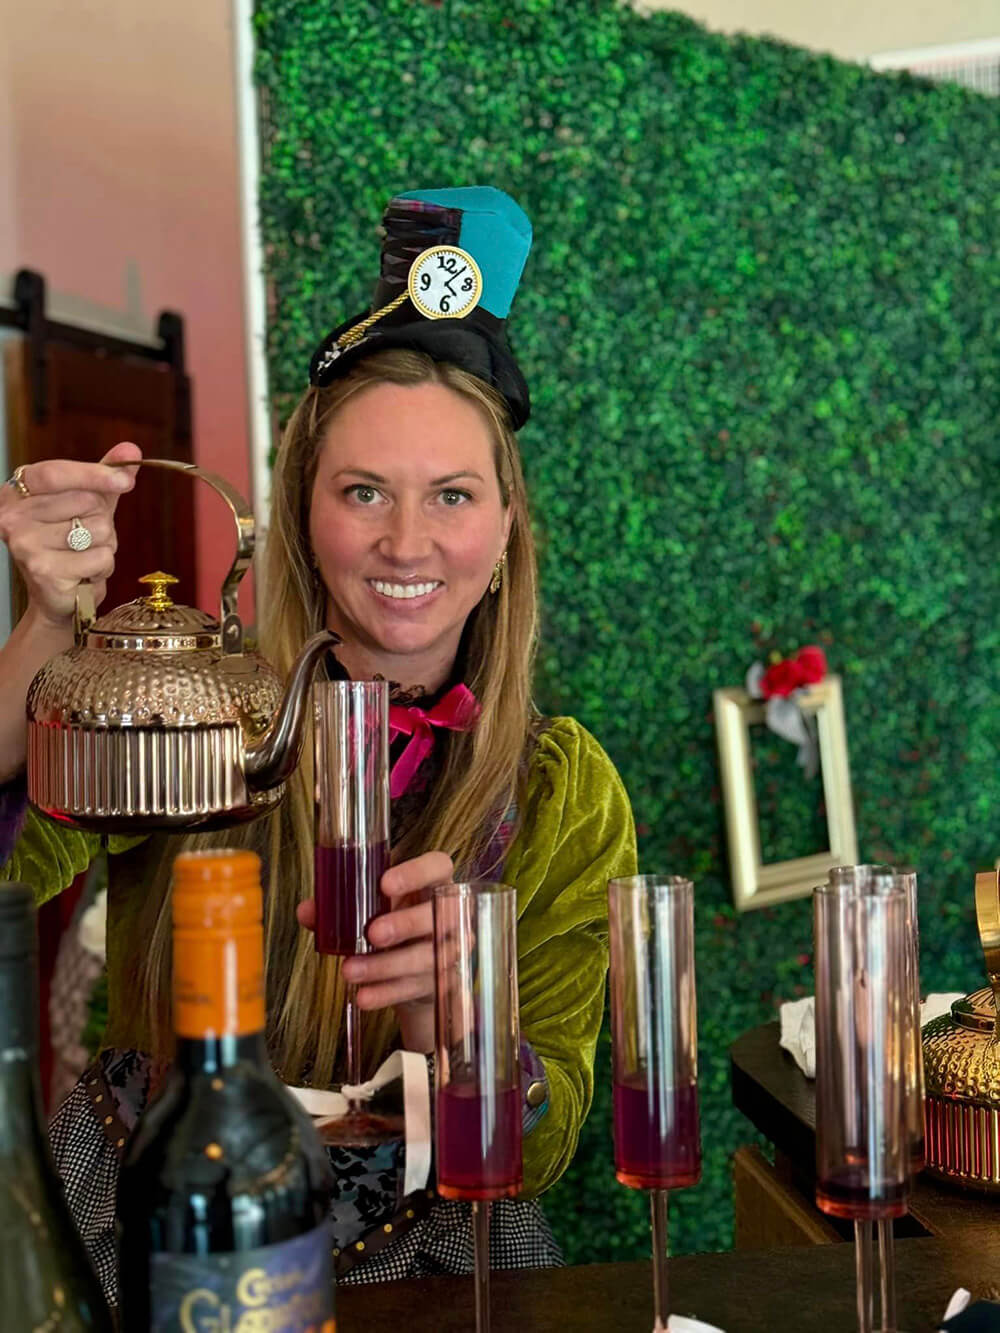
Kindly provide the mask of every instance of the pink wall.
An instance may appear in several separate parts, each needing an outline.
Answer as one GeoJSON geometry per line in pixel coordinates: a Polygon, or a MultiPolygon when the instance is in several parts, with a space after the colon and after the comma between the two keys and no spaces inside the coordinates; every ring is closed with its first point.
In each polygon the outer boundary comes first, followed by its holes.
{"type": "MultiPolygon", "coordinates": [[[[39,270],[48,281],[51,314],[148,337],[160,310],[168,306],[186,319],[188,366],[194,389],[195,461],[224,475],[250,498],[233,58],[229,0],[173,0],[166,6],[124,0],[0,0],[0,191],[0,283],[24,266],[39,270]]],[[[232,554],[234,540],[227,510],[206,486],[198,486],[197,537],[199,556],[198,605],[215,611],[218,587],[232,554]]],[[[245,596],[240,606],[249,621],[252,600],[245,596]]]]}

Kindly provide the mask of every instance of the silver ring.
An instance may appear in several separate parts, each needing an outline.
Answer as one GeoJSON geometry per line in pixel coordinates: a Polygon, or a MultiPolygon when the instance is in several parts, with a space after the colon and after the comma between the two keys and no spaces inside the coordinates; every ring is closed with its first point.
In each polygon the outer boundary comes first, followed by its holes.
{"type": "Polygon", "coordinates": [[[78,552],[86,551],[92,544],[93,538],[91,532],[78,518],[74,517],[69,531],[66,538],[66,543],[71,550],[78,552]]]}

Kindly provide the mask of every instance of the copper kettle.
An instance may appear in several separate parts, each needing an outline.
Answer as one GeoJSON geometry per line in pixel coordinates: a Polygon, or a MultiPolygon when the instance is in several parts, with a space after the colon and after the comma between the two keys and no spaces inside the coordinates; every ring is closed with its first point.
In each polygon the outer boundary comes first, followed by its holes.
{"type": "Polygon", "coordinates": [[[925,1078],[925,1149],[927,1170],[958,1184],[989,1191],[1000,1191],[1000,969],[1000,875],[997,870],[977,874],[975,891],[977,922],[990,985],[952,1003],[950,1012],[925,1024],[922,1035],[925,1078]]]}
{"type": "Polygon", "coordinates": [[[312,672],[323,653],[340,639],[328,630],[316,634],[304,644],[285,687],[267,660],[243,647],[244,630],[237,611],[237,587],[254,555],[255,521],[246,501],[223,479],[187,462],[147,459],[138,464],[184,472],[208,482],[226,500],[237,522],[237,553],[221,589],[221,619],[171,601],[166,588],[177,580],[159,571],[140,579],[152,592],[96,618],[91,585],[82,583],[78,596],[74,646],[50,660],[34,677],[27,695],[27,788],[31,805],[54,819],[98,833],[139,833],[156,830],[207,830],[250,820],[275,808],[283,796],[283,784],[299,761],[312,672]]]}

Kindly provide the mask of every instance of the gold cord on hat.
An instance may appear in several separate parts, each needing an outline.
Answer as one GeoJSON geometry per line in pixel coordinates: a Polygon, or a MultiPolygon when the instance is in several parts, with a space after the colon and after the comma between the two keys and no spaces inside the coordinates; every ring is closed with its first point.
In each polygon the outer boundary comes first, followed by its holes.
{"type": "Polygon", "coordinates": [[[395,310],[409,299],[409,292],[403,292],[390,303],[358,323],[352,326],[339,337],[335,345],[340,349],[345,350],[360,341],[371,326],[379,320],[395,310]]]}

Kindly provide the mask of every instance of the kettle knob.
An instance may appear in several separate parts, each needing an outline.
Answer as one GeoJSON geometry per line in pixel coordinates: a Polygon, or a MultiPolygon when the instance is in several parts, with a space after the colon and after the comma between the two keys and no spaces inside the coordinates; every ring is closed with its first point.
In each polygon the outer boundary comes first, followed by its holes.
{"type": "Polygon", "coordinates": [[[162,571],[158,571],[143,576],[137,581],[142,585],[151,585],[153,590],[145,600],[150,609],[160,611],[168,609],[174,605],[166,590],[168,586],[177,584],[179,580],[175,577],[162,571]]]}

